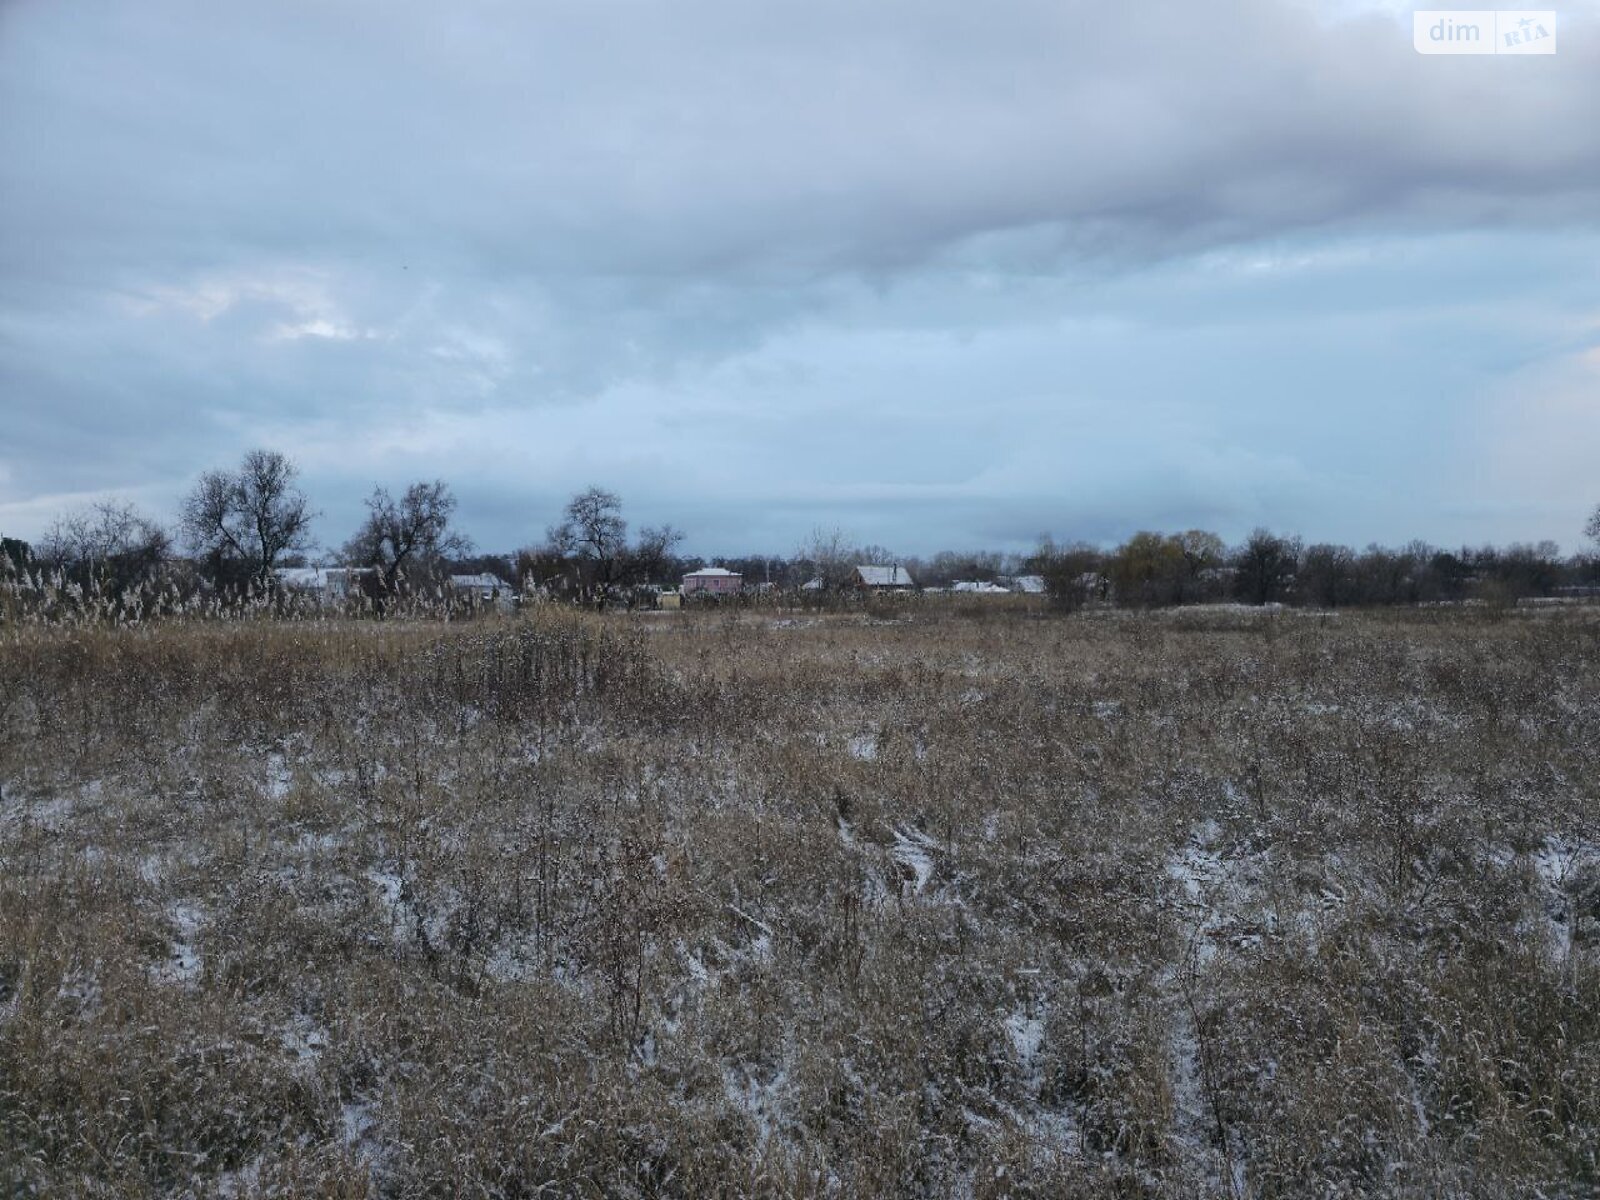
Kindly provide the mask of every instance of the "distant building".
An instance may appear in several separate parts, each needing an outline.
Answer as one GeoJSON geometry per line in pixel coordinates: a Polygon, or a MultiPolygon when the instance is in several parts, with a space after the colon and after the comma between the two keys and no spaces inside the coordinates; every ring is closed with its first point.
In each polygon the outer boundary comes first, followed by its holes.
{"type": "Polygon", "coordinates": [[[996,583],[984,581],[957,581],[952,583],[949,590],[955,593],[961,593],[983,595],[1011,595],[1011,590],[996,583]]]}
{"type": "Polygon", "coordinates": [[[859,565],[855,567],[855,585],[865,590],[878,591],[890,591],[913,590],[916,585],[908,570],[900,566],[859,565]]]}
{"type": "Polygon", "coordinates": [[[1034,595],[1045,594],[1048,590],[1044,577],[1039,575],[1024,575],[1013,577],[1010,582],[1010,587],[1013,592],[1034,595]]]}
{"type": "MultiPolygon", "coordinates": [[[[910,574],[905,568],[898,566],[858,565],[852,569],[847,582],[840,586],[863,591],[907,591],[915,589],[916,585],[910,574]]],[[[800,585],[803,591],[826,591],[829,586],[823,576],[817,576],[800,585]]]]}
{"type": "Polygon", "coordinates": [[[680,591],[683,596],[698,594],[717,595],[727,595],[739,593],[742,587],[743,579],[742,574],[719,567],[706,567],[683,576],[680,591]]]}
{"type": "Polygon", "coordinates": [[[362,578],[375,575],[373,568],[313,567],[286,567],[274,569],[273,575],[278,585],[288,591],[315,595],[328,600],[343,600],[354,591],[359,591],[362,578]]]}
{"type": "Polygon", "coordinates": [[[449,579],[451,590],[461,597],[473,599],[480,603],[497,603],[508,606],[515,595],[515,588],[492,572],[466,575],[451,575],[449,579]]]}

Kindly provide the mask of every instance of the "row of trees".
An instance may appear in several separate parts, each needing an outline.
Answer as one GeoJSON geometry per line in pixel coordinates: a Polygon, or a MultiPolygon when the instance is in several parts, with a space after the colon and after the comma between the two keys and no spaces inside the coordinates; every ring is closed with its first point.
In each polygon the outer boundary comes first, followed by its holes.
{"type": "MultiPolygon", "coordinates": [[[[174,565],[180,547],[208,587],[265,590],[274,587],[278,568],[304,565],[316,549],[311,530],[318,515],[300,487],[298,467],[279,451],[252,450],[232,469],[207,470],[181,502],[176,538],[129,503],[104,502],[58,518],[35,549],[7,542],[8,559],[19,567],[27,556],[40,565],[96,592],[119,592],[174,565]]],[[[647,527],[631,542],[618,495],[595,487],[574,496],[542,543],[515,556],[475,555],[472,540],[454,526],[457,499],[443,480],[413,482],[397,495],[378,485],[365,502],[366,516],[348,540],[328,557],[337,565],[366,570],[369,589],[382,596],[435,585],[448,573],[492,573],[562,594],[604,603],[632,586],[662,579],[686,566],[675,554],[683,535],[671,526],[647,527]]]]}
{"type": "MultiPolygon", "coordinates": [[[[1446,550],[1417,541],[1398,549],[1372,545],[1361,551],[1337,544],[1312,544],[1259,529],[1237,547],[1228,550],[1216,535],[1201,530],[1169,535],[1140,532],[1112,552],[1083,544],[1060,548],[1046,541],[1026,565],[1046,579],[1050,594],[1067,608],[1104,598],[1125,606],[1145,607],[1231,600],[1252,604],[1291,603],[1321,607],[1416,604],[1481,599],[1497,601],[1553,596],[1565,588],[1586,589],[1600,585],[1600,557],[1578,556],[1563,559],[1555,542],[1446,550]]],[[[1600,513],[1598,509],[1587,529],[1600,549],[1600,513]]]]}
{"type": "MultiPolygon", "coordinates": [[[[1068,609],[1099,600],[1140,607],[1234,600],[1255,604],[1291,602],[1329,607],[1552,595],[1562,588],[1600,585],[1600,557],[1562,558],[1553,542],[1446,551],[1417,541],[1399,549],[1312,544],[1259,529],[1235,548],[1210,531],[1138,532],[1112,551],[1084,543],[1058,545],[1046,537],[1032,555],[944,552],[925,559],[897,556],[881,546],[856,546],[839,530],[818,530],[795,555],[718,558],[714,564],[742,573],[746,582],[790,590],[816,579],[826,590],[846,586],[856,564],[902,565],[925,587],[1026,575],[1042,576],[1053,599],[1068,609]]],[[[641,528],[632,539],[617,494],[594,486],[574,496],[541,541],[512,556],[474,555],[473,542],[453,525],[458,502],[446,482],[414,481],[397,495],[380,486],[367,498],[365,519],[331,558],[340,565],[366,569],[371,590],[390,595],[438,582],[446,572],[495,573],[516,586],[601,605],[629,597],[639,588],[671,582],[706,562],[678,554],[684,535],[670,525],[641,528]]],[[[313,550],[313,511],[292,461],[274,450],[253,450],[233,469],[207,471],[180,504],[177,538],[128,503],[102,503],[57,519],[33,554],[42,565],[92,589],[116,592],[153,577],[177,560],[180,545],[204,583],[216,588],[270,589],[278,567],[302,565],[313,550]]],[[[1584,531],[1600,550],[1599,506],[1584,531]]],[[[6,542],[7,561],[22,562],[21,543],[6,542]]]]}

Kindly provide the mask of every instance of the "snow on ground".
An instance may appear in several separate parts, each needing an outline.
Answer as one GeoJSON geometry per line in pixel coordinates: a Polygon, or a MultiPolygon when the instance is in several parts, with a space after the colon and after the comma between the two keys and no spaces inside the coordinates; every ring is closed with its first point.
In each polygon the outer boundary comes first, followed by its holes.
{"type": "Polygon", "coordinates": [[[725,1093],[729,1102],[750,1120],[756,1131],[757,1150],[765,1148],[777,1126],[781,1124],[788,1073],[786,1068],[779,1068],[764,1080],[752,1065],[746,1064],[741,1067],[726,1067],[723,1073],[725,1093]]]}
{"type": "Polygon", "coordinates": [[[283,753],[274,752],[268,755],[263,787],[266,797],[275,800],[282,800],[291,790],[294,774],[283,753]]]}
{"type": "Polygon", "coordinates": [[[486,957],[483,968],[485,975],[498,983],[513,983],[525,981],[536,975],[537,954],[531,942],[519,942],[500,944],[486,957]]]}
{"type": "Polygon", "coordinates": [[[911,891],[913,895],[920,895],[932,877],[935,868],[931,852],[938,848],[938,843],[926,834],[907,826],[896,828],[894,832],[895,843],[890,852],[895,861],[910,874],[911,891]]]}
{"type": "Polygon", "coordinates": [[[168,907],[167,916],[174,930],[173,944],[169,960],[155,968],[155,976],[163,982],[184,985],[190,984],[198,978],[201,968],[201,957],[195,944],[203,917],[198,909],[186,903],[176,903],[168,907]]]}
{"type": "Polygon", "coordinates": [[[1222,831],[1215,821],[1208,820],[1197,826],[1189,842],[1174,852],[1165,863],[1165,874],[1182,887],[1180,903],[1187,921],[1191,924],[1197,954],[1203,964],[1215,954],[1213,938],[1221,926],[1231,868],[1215,847],[1222,831]]]}
{"type": "Polygon", "coordinates": [[[371,868],[366,873],[366,879],[378,888],[380,901],[389,914],[392,928],[400,926],[405,914],[401,903],[403,888],[403,882],[399,874],[393,871],[371,868]]]}
{"type": "Polygon", "coordinates": [[[225,1200],[237,1200],[244,1197],[253,1196],[258,1193],[260,1176],[264,1159],[259,1157],[250,1163],[234,1171],[227,1171],[218,1175],[215,1184],[217,1195],[225,1200]]]}
{"type": "Polygon", "coordinates": [[[1541,899],[1547,922],[1548,935],[1558,964],[1564,966],[1571,961],[1578,916],[1573,891],[1585,869],[1600,865],[1600,850],[1584,843],[1564,838],[1551,838],[1531,854],[1532,867],[1545,893],[1541,899]]]}
{"type": "Polygon", "coordinates": [[[873,761],[879,756],[878,737],[876,733],[862,733],[851,738],[848,747],[850,756],[860,761],[873,761]]]}
{"type": "MultiPolygon", "coordinates": [[[[0,804],[0,829],[10,825],[28,823],[52,832],[60,830],[74,813],[78,805],[78,797],[65,793],[39,800],[30,799],[14,785],[8,783],[4,789],[4,802],[0,804]]],[[[84,786],[82,791],[85,796],[92,795],[91,787],[97,791],[99,784],[84,786]]]]}
{"type": "Polygon", "coordinates": [[[102,999],[102,989],[98,979],[90,972],[83,970],[71,972],[64,976],[57,990],[58,998],[76,1003],[80,1012],[87,1015],[99,1009],[102,999]]]}
{"type": "Polygon", "coordinates": [[[852,824],[842,816],[838,816],[836,820],[839,836],[842,844],[849,850],[857,849],[858,845],[852,824]]]}
{"type": "Polygon", "coordinates": [[[343,1143],[348,1148],[359,1151],[368,1138],[369,1133],[376,1123],[372,1102],[346,1102],[341,1109],[341,1120],[343,1143]]]}
{"type": "Polygon", "coordinates": [[[279,1036],[286,1055],[292,1059],[296,1069],[305,1072],[312,1070],[328,1045],[328,1032],[303,1014],[297,1014],[279,1036]]]}
{"type": "Polygon", "coordinates": [[[1025,1079],[1033,1080],[1036,1087],[1039,1074],[1037,1063],[1044,1039],[1045,1025],[1042,1018],[1029,1012],[1027,1008],[1019,1008],[1007,1016],[1003,1023],[1006,1033],[1025,1079]]]}

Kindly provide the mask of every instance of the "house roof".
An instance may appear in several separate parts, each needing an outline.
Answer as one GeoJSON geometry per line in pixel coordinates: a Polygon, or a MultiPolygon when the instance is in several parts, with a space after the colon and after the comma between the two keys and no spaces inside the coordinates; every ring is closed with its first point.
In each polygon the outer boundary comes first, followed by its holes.
{"type": "Polygon", "coordinates": [[[988,594],[1010,594],[1009,590],[997,584],[985,581],[958,581],[953,583],[949,589],[953,592],[988,594]]]}
{"type": "Polygon", "coordinates": [[[686,574],[683,578],[730,577],[741,578],[743,574],[719,567],[706,567],[686,574]]]}
{"type": "Polygon", "coordinates": [[[274,569],[273,574],[278,583],[286,588],[312,590],[342,584],[348,584],[352,577],[372,574],[372,568],[314,567],[282,567],[274,569]]]}
{"type": "Polygon", "coordinates": [[[453,587],[464,589],[498,589],[506,591],[511,591],[510,585],[492,573],[480,573],[482,574],[450,575],[450,581],[453,587]]]}
{"type": "Polygon", "coordinates": [[[900,566],[859,565],[855,568],[860,581],[865,585],[871,587],[881,587],[898,586],[909,587],[914,586],[914,581],[907,570],[900,566]]]}

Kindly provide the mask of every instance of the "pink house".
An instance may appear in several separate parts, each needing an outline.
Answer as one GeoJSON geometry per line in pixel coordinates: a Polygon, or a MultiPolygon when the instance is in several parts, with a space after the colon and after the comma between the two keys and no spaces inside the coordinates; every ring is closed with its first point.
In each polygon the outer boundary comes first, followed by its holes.
{"type": "Polygon", "coordinates": [[[682,576],[681,593],[686,596],[698,593],[719,595],[736,594],[742,589],[742,574],[717,567],[708,567],[682,576]]]}

